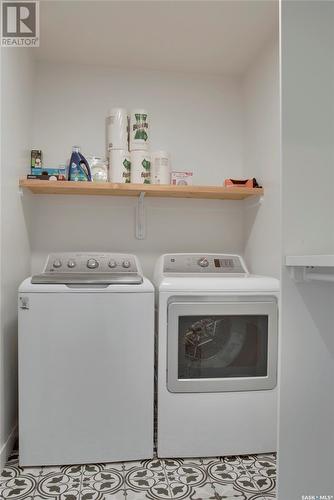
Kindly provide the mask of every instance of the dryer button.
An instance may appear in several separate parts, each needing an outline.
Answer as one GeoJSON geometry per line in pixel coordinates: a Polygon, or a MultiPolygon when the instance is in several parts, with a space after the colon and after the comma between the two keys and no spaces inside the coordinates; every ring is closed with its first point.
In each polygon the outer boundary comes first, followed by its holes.
{"type": "Polygon", "coordinates": [[[207,267],[209,266],[209,262],[207,258],[202,258],[198,260],[198,265],[202,267],[207,267]]]}

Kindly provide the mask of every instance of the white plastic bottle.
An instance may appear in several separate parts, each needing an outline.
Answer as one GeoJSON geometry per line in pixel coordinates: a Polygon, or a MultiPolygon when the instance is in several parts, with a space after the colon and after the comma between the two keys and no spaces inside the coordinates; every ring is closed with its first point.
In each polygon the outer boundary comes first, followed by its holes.
{"type": "Polygon", "coordinates": [[[166,151],[156,151],[151,154],[151,178],[152,184],[170,184],[170,165],[169,156],[166,151]]]}

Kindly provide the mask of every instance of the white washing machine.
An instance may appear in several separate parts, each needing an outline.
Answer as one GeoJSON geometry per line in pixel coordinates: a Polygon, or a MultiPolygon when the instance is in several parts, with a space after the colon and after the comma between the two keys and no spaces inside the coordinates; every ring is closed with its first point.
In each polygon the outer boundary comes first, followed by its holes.
{"type": "Polygon", "coordinates": [[[118,461],[151,458],[153,454],[154,312],[154,287],[143,275],[139,262],[134,255],[102,253],[68,253],[49,255],[43,274],[26,279],[19,288],[19,430],[20,464],[24,466],[118,461]]]}
{"type": "Polygon", "coordinates": [[[160,257],[155,267],[155,282],[158,294],[158,457],[201,457],[270,452],[276,450],[277,404],[278,312],[279,282],[274,278],[250,275],[241,257],[237,255],[213,254],[168,254],[160,257]]]}

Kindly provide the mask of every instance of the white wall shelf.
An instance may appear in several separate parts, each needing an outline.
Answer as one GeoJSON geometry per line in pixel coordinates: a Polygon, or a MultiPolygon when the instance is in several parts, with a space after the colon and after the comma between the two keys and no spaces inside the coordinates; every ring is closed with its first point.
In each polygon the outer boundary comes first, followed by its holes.
{"type": "Polygon", "coordinates": [[[315,281],[334,282],[334,254],[329,254],[325,255],[300,255],[286,256],[285,261],[286,266],[289,268],[291,276],[296,282],[310,282],[315,281]]]}

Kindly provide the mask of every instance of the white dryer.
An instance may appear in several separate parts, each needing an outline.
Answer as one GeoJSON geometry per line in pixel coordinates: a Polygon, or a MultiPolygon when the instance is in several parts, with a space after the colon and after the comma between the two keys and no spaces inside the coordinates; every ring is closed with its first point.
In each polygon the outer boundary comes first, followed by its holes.
{"type": "Polygon", "coordinates": [[[158,446],[158,457],[177,457],[214,456],[270,452],[276,450],[277,404],[278,312],[279,282],[274,278],[250,275],[241,257],[237,255],[215,254],[168,254],[160,257],[155,268],[155,282],[158,292],[158,446]]]}
{"type": "Polygon", "coordinates": [[[134,255],[101,253],[68,253],[49,255],[43,274],[24,280],[19,289],[19,430],[20,464],[24,466],[118,461],[151,458],[153,454],[154,312],[154,287],[143,275],[139,262],[134,255]]]}

